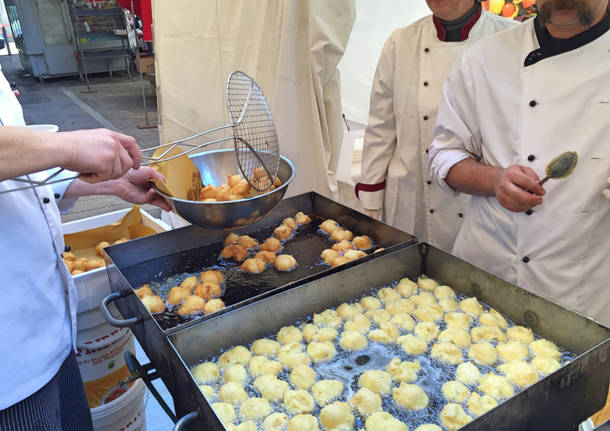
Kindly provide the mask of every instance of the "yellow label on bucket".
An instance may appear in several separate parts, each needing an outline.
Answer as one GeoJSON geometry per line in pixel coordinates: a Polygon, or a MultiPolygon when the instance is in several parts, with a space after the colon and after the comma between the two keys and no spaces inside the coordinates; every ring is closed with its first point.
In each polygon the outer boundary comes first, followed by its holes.
{"type": "Polygon", "coordinates": [[[119,387],[118,383],[122,380],[126,379],[130,374],[127,366],[123,366],[112,373],[93,381],[84,382],[85,389],[90,408],[94,408],[107,403],[117,398],[129,389],[132,383],[124,388],[119,387]]]}

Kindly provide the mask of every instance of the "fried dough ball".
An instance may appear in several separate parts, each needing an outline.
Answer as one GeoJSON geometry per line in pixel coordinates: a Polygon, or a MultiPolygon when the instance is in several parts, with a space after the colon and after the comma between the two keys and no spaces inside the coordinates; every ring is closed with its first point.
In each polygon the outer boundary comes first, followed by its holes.
{"type": "MultiPolygon", "coordinates": [[[[335,259],[340,257],[340,256],[339,252],[334,249],[326,249],[324,250],[323,250],[320,256],[321,258],[325,263],[330,265],[335,259]]],[[[332,247],[334,248],[337,244],[336,244],[332,247]]]]}
{"type": "Polygon", "coordinates": [[[436,304],[436,300],[432,293],[424,291],[423,291],[415,295],[411,296],[410,300],[414,303],[419,306],[427,305],[436,304]]]}
{"type": "Polygon", "coordinates": [[[282,344],[286,344],[299,343],[302,341],[303,337],[302,331],[298,328],[294,326],[285,326],[280,329],[276,337],[277,341],[282,344]]]}
{"type": "Polygon", "coordinates": [[[247,257],[248,253],[245,248],[237,244],[233,244],[225,247],[221,252],[221,256],[222,258],[239,262],[243,261],[247,257]]]}
{"type": "Polygon", "coordinates": [[[303,336],[305,340],[309,342],[312,341],[324,342],[325,341],[334,341],[338,334],[337,330],[331,327],[324,327],[320,328],[313,324],[306,324],[303,328],[303,336]]]}
{"type": "Polygon", "coordinates": [[[393,399],[399,406],[404,407],[410,410],[420,410],[425,408],[428,404],[429,398],[422,388],[414,384],[409,384],[402,382],[399,387],[392,390],[393,399]]]}
{"type": "Polygon", "coordinates": [[[266,374],[255,379],[253,386],[258,390],[262,397],[270,401],[275,401],[283,399],[285,392],[290,388],[287,382],[279,379],[274,375],[266,374]]]}
{"type": "Polygon", "coordinates": [[[478,317],[482,314],[483,310],[482,306],[478,301],[476,297],[470,297],[472,298],[467,298],[463,300],[459,303],[460,308],[462,311],[478,317]]]}
{"type": "Polygon", "coordinates": [[[311,218],[302,212],[297,212],[295,215],[295,221],[299,224],[308,224],[311,220],[311,218]]]}
{"type": "Polygon", "coordinates": [[[422,276],[423,277],[419,277],[417,283],[418,287],[425,291],[433,292],[439,285],[440,284],[433,279],[422,276]]]}
{"type": "Polygon", "coordinates": [[[480,324],[486,326],[495,326],[501,329],[506,329],[508,325],[506,320],[502,315],[492,308],[487,312],[482,313],[479,317],[480,324]]]}
{"type": "Polygon", "coordinates": [[[467,400],[470,395],[470,390],[460,382],[453,380],[454,381],[449,381],[443,384],[442,388],[442,392],[445,397],[448,401],[452,401],[458,403],[462,403],[467,400]]]}
{"type": "Polygon", "coordinates": [[[336,243],[331,246],[331,249],[339,253],[342,253],[348,250],[352,250],[354,248],[352,244],[347,240],[340,240],[342,241],[336,243]]]}
{"type": "Polygon", "coordinates": [[[263,422],[263,431],[280,431],[285,429],[288,421],[288,416],[283,413],[276,412],[272,414],[265,418],[263,422]]]}
{"type": "Polygon", "coordinates": [[[348,404],[344,402],[337,401],[322,408],[320,412],[320,421],[325,428],[329,430],[344,430],[348,431],[353,429],[354,417],[348,404]]]}
{"type": "Polygon", "coordinates": [[[480,342],[471,345],[469,349],[469,357],[479,364],[484,365],[493,365],[497,360],[497,355],[496,348],[491,344],[487,342],[480,342]]]}
{"type": "Polygon", "coordinates": [[[165,309],[165,305],[162,299],[157,295],[150,296],[145,296],[141,298],[142,304],[146,307],[148,311],[154,314],[163,312],[165,309]]]}
{"type": "Polygon", "coordinates": [[[281,241],[274,237],[269,237],[271,238],[267,238],[259,248],[260,251],[268,251],[273,253],[277,253],[282,247],[281,241]]]}
{"type": "Polygon", "coordinates": [[[244,261],[241,266],[242,272],[253,274],[260,274],[265,270],[266,266],[266,262],[264,260],[254,257],[256,258],[249,258],[244,261]]]}
{"type": "Polygon", "coordinates": [[[321,342],[314,342],[309,343],[307,347],[307,353],[311,358],[315,362],[322,362],[330,360],[334,357],[336,352],[335,347],[333,343],[329,341],[321,342]]]}
{"type": "Polygon", "coordinates": [[[141,299],[146,296],[153,296],[154,294],[149,285],[148,284],[144,284],[139,288],[134,290],[137,296],[141,299]]]}
{"type": "Polygon", "coordinates": [[[297,345],[286,345],[282,346],[282,347],[277,355],[279,361],[287,368],[291,370],[300,365],[308,365],[312,362],[309,356],[301,351],[303,347],[300,343],[297,345]],[[297,351],[297,347],[289,349],[283,349],[286,347],[290,347],[292,346],[299,346],[297,351]]]}
{"type": "Polygon", "coordinates": [[[440,414],[441,422],[445,428],[446,428],[450,431],[455,431],[461,428],[472,421],[472,418],[466,414],[464,410],[460,405],[453,403],[449,403],[444,406],[440,414]]]}
{"type": "Polygon", "coordinates": [[[68,262],[77,260],[76,259],[76,255],[74,253],[70,252],[65,252],[62,254],[62,258],[66,261],[68,262]]]}
{"type": "Polygon", "coordinates": [[[276,375],[283,369],[283,365],[278,361],[271,360],[264,356],[253,356],[248,365],[250,373],[253,377],[257,377],[265,374],[276,375]]]}
{"type": "Polygon", "coordinates": [[[368,255],[364,252],[359,250],[348,250],[344,252],[343,257],[349,260],[349,261],[353,261],[364,257],[368,255]]]}
{"type": "Polygon", "coordinates": [[[365,235],[363,236],[358,236],[354,237],[352,241],[354,245],[355,248],[362,250],[368,250],[373,247],[372,246],[373,244],[371,238],[365,235]]]}
{"type": "Polygon", "coordinates": [[[256,355],[263,355],[268,357],[272,357],[276,355],[281,345],[277,341],[266,338],[261,338],[263,339],[258,339],[253,342],[251,349],[256,355]]]}
{"type": "Polygon", "coordinates": [[[401,361],[398,357],[394,357],[386,367],[387,371],[391,374],[393,380],[398,382],[402,382],[411,383],[417,380],[417,371],[419,371],[421,367],[419,361],[408,362],[410,361],[401,361]]]}
{"type": "Polygon", "coordinates": [[[233,232],[232,232],[228,234],[223,243],[226,246],[233,244],[236,244],[239,238],[239,235],[233,232]]]}
{"type": "Polygon", "coordinates": [[[407,425],[401,421],[395,418],[391,414],[384,412],[375,412],[369,416],[365,423],[365,427],[366,431],[407,431],[407,425]]]}
{"type": "Polygon", "coordinates": [[[297,262],[295,258],[291,255],[287,254],[278,255],[274,264],[276,270],[285,272],[290,271],[296,268],[297,262]]]}
{"type": "Polygon", "coordinates": [[[294,218],[289,217],[282,219],[282,224],[287,226],[291,228],[292,230],[296,230],[298,226],[297,227],[297,223],[294,218]]]}
{"type": "Polygon", "coordinates": [[[199,284],[199,281],[196,276],[189,276],[181,282],[179,286],[183,288],[188,289],[191,291],[199,284]]]}
{"type": "Polygon", "coordinates": [[[456,296],[455,291],[449,286],[444,285],[440,285],[435,288],[433,293],[435,297],[439,300],[444,299],[454,299],[456,296]]]}
{"type": "Polygon", "coordinates": [[[418,426],[415,431],[442,431],[442,430],[438,425],[434,424],[423,424],[419,426],[418,426]]]}
{"type": "Polygon", "coordinates": [[[191,293],[189,289],[177,286],[171,288],[167,298],[167,302],[173,305],[177,305],[183,302],[191,293]]]}
{"type": "Polygon", "coordinates": [[[471,329],[471,335],[473,342],[486,341],[492,342],[493,341],[497,341],[501,342],[506,341],[506,336],[498,327],[494,326],[479,326],[471,329]]]}
{"type": "Polygon", "coordinates": [[[367,388],[363,387],[359,389],[349,401],[350,405],[356,410],[363,416],[367,416],[376,412],[382,411],[382,403],[380,395],[374,392],[367,388]]]}
{"type": "Polygon", "coordinates": [[[288,226],[282,224],[276,228],[275,229],[273,233],[274,237],[281,241],[287,240],[291,237],[293,233],[293,229],[292,229],[288,226]]]}
{"type": "Polygon", "coordinates": [[[508,362],[516,361],[520,360],[524,360],[528,357],[529,353],[527,348],[528,347],[518,341],[514,340],[510,340],[505,343],[498,343],[497,347],[496,347],[498,355],[503,361],[508,362]]]}
{"type": "Polygon", "coordinates": [[[392,376],[388,372],[381,370],[367,370],[359,377],[358,382],[359,386],[367,388],[375,392],[380,394],[385,395],[389,394],[392,386],[392,376]]]}
{"type": "Polygon", "coordinates": [[[344,331],[352,330],[357,331],[364,333],[368,333],[370,328],[371,324],[370,320],[363,314],[357,314],[352,318],[345,321],[344,326],[344,331]]]}
{"type": "Polygon", "coordinates": [[[514,393],[514,389],[510,382],[506,377],[500,376],[491,373],[482,377],[478,386],[478,390],[482,392],[487,395],[491,396],[498,400],[500,400],[511,397],[514,393]]]}
{"type": "Polygon", "coordinates": [[[392,317],[390,321],[394,324],[401,329],[408,331],[413,330],[415,326],[415,322],[411,316],[407,313],[397,313],[392,317]]]}
{"type": "Polygon", "coordinates": [[[360,303],[366,311],[372,310],[376,310],[382,308],[382,304],[380,300],[372,296],[364,296],[360,301],[360,303]]]}
{"type": "Polygon", "coordinates": [[[544,356],[552,358],[558,361],[561,357],[561,353],[557,346],[549,340],[544,339],[540,339],[530,343],[529,348],[534,356],[544,356]]]}
{"type": "Polygon", "coordinates": [[[283,402],[287,409],[291,412],[297,414],[307,413],[312,411],[315,407],[315,403],[313,397],[307,391],[302,389],[296,390],[287,390],[284,396],[283,402]]]}
{"type": "Polygon", "coordinates": [[[388,287],[380,289],[377,293],[378,297],[386,306],[394,302],[401,300],[402,298],[399,292],[392,288],[386,288],[388,287]]]}
{"type": "Polygon", "coordinates": [[[204,299],[196,295],[191,295],[184,299],[184,301],[178,311],[178,314],[182,316],[187,315],[194,314],[203,311],[206,304],[204,299]]]}
{"type": "Polygon", "coordinates": [[[213,409],[218,416],[221,421],[225,426],[233,423],[235,419],[235,414],[234,409],[232,404],[225,402],[218,402],[211,405],[213,409]]]}
{"type": "Polygon", "coordinates": [[[220,371],[218,365],[212,362],[203,362],[192,369],[191,372],[194,378],[198,384],[213,383],[217,381],[220,377],[220,371]]]}
{"type": "Polygon", "coordinates": [[[440,331],[439,327],[435,324],[431,322],[421,322],[416,324],[414,331],[416,335],[428,341],[436,339],[440,331]]]}
{"type": "Polygon", "coordinates": [[[218,188],[210,184],[208,184],[208,185],[202,188],[200,192],[200,200],[214,199],[216,200],[218,196],[218,188]]]}
{"type": "Polygon", "coordinates": [[[199,388],[204,395],[208,400],[211,400],[213,398],[215,391],[213,386],[207,385],[199,385],[199,388]]]}
{"type": "Polygon", "coordinates": [[[248,394],[244,390],[243,386],[238,383],[234,382],[228,382],[220,387],[218,394],[220,399],[225,402],[232,403],[241,403],[249,398],[248,394]]]}
{"type": "Polygon", "coordinates": [[[288,423],[287,431],[319,431],[319,427],[317,418],[311,415],[307,414],[300,414],[291,418],[288,423]]]}
{"type": "MultiPolygon", "coordinates": [[[[101,241],[103,242],[98,243],[95,248],[96,254],[103,258],[106,258],[107,256],[103,249],[108,246],[110,246],[110,243],[106,241],[101,241]]],[[[67,253],[64,253],[64,259],[66,254],[67,256],[67,253]]]]}
{"type": "Polygon", "coordinates": [[[312,387],[315,382],[316,378],[316,374],[310,366],[306,365],[299,365],[293,369],[289,377],[290,382],[298,389],[308,389],[312,387]]]}
{"type": "Polygon", "coordinates": [[[360,305],[344,303],[338,306],[336,310],[340,317],[346,320],[352,318],[356,315],[361,313],[362,309],[360,305]]]}
{"type": "Polygon", "coordinates": [[[331,234],[331,240],[336,241],[334,242],[347,241],[351,241],[353,237],[353,233],[351,231],[347,230],[339,229],[335,229],[331,234]]]}
{"type": "Polygon", "coordinates": [[[220,310],[224,308],[225,304],[223,300],[219,298],[213,298],[206,302],[206,303],[204,307],[204,311],[206,314],[210,314],[220,310]]]}
{"type": "Polygon", "coordinates": [[[391,314],[385,310],[383,309],[377,309],[375,310],[367,311],[365,314],[366,318],[367,317],[377,324],[381,324],[381,322],[388,322],[391,318],[391,314]]]}
{"type": "Polygon", "coordinates": [[[456,373],[456,380],[462,383],[466,384],[471,385],[477,382],[481,379],[481,374],[479,370],[475,365],[470,362],[465,362],[457,366],[456,373]]]}
{"type": "Polygon", "coordinates": [[[506,334],[508,338],[518,341],[524,344],[529,344],[534,341],[533,332],[528,328],[521,326],[514,326],[506,329],[506,334]]]}
{"type": "Polygon", "coordinates": [[[105,265],[105,261],[102,259],[88,259],[85,268],[86,271],[88,271],[99,268],[103,267],[105,265]]]}
{"type": "Polygon", "coordinates": [[[444,312],[440,307],[434,304],[428,304],[430,305],[419,306],[413,313],[416,318],[421,321],[426,322],[432,322],[442,320],[444,312]]]}
{"type": "Polygon", "coordinates": [[[205,271],[200,273],[199,277],[202,283],[208,282],[210,283],[221,284],[224,280],[223,276],[221,272],[217,270],[207,270],[205,271]]]}
{"type": "Polygon", "coordinates": [[[556,360],[546,356],[542,356],[540,355],[535,357],[532,361],[532,365],[540,372],[545,375],[549,374],[555,371],[560,368],[560,363],[556,360]]]}
{"type": "Polygon", "coordinates": [[[248,421],[240,423],[239,425],[234,427],[235,428],[231,428],[232,424],[228,427],[228,431],[257,431],[257,426],[255,422],[251,420],[248,420],[248,421]]]}
{"type": "Polygon", "coordinates": [[[193,292],[193,294],[207,300],[213,297],[217,297],[221,295],[221,289],[219,285],[215,283],[203,282],[196,286],[193,292]]]}
{"type": "Polygon", "coordinates": [[[411,313],[415,310],[416,306],[411,300],[407,299],[398,299],[400,300],[386,304],[386,309],[390,314],[407,313],[411,313]]]}
{"type": "Polygon", "coordinates": [[[238,237],[237,244],[240,245],[246,249],[251,249],[256,248],[259,244],[257,240],[247,235],[243,235],[238,237]]]}
{"type": "Polygon", "coordinates": [[[341,381],[329,379],[325,379],[317,382],[312,386],[312,393],[315,399],[320,406],[323,406],[329,403],[334,399],[340,396],[343,391],[343,384],[341,381]]]}
{"type": "Polygon", "coordinates": [[[244,365],[240,364],[233,364],[225,369],[223,373],[223,382],[225,383],[232,382],[240,384],[242,386],[244,386],[248,378],[248,374],[244,365]]]}
{"type": "Polygon", "coordinates": [[[458,305],[456,301],[452,299],[440,299],[438,303],[442,310],[446,312],[450,312],[459,310],[458,309],[458,305]]]}
{"type": "Polygon", "coordinates": [[[335,230],[340,229],[340,227],[337,222],[331,219],[326,220],[320,224],[319,228],[323,230],[325,232],[329,234],[332,234],[335,230]]]}
{"type": "Polygon", "coordinates": [[[440,342],[433,345],[431,351],[431,356],[443,362],[448,363],[452,365],[456,365],[463,362],[463,358],[461,350],[455,344],[448,342],[440,342]]]}
{"type": "Polygon", "coordinates": [[[264,250],[256,253],[254,257],[255,259],[259,259],[263,261],[267,264],[271,264],[275,263],[277,257],[275,253],[268,251],[264,250]]]}
{"type": "Polygon", "coordinates": [[[522,361],[514,361],[498,366],[497,368],[501,373],[505,375],[518,387],[525,388],[539,380],[538,373],[535,367],[529,363],[521,360],[522,361]]]}
{"type": "Polygon", "coordinates": [[[405,277],[400,280],[396,288],[403,297],[408,297],[412,295],[416,292],[418,288],[417,284],[408,278],[405,277]]]}
{"type": "Polygon", "coordinates": [[[444,320],[448,328],[457,328],[466,329],[470,328],[473,320],[471,316],[468,314],[460,312],[450,312],[445,315],[444,320]]]}
{"type": "Polygon", "coordinates": [[[482,396],[476,392],[473,392],[470,396],[467,402],[467,407],[470,413],[471,413],[476,417],[480,416],[485,413],[497,406],[497,401],[492,397],[488,395],[484,395],[482,396]]]}
{"type": "Polygon", "coordinates": [[[342,256],[340,256],[336,258],[331,260],[330,262],[330,266],[334,268],[335,267],[351,262],[351,260],[346,257],[342,256]]]}
{"type": "Polygon", "coordinates": [[[448,328],[440,333],[438,337],[438,341],[443,342],[451,342],[457,345],[463,347],[468,347],[471,343],[471,338],[469,334],[465,329],[453,328],[448,328]]]}
{"type": "Polygon", "coordinates": [[[251,419],[255,420],[260,419],[269,415],[271,408],[269,402],[264,398],[252,397],[242,402],[240,408],[240,416],[245,420],[251,419]]]}
{"type": "Polygon", "coordinates": [[[320,326],[328,326],[336,329],[341,325],[342,321],[341,317],[337,311],[331,309],[327,309],[320,313],[314,313],[313,318],[314,323],[320,326]]]}
{"type": "Polygon", "coordinates": [[[368,344],[367,339],[361,332],[350,330],[342,332],[339,344],[344,350],[351,351],[360,350],[365,348],[368,344]]]}
{"type": "Polygon", "coordinates": [[[416,355],[422,354],[428,350],[428,344],[427,340],[411,334],[407,334],[398,338],[398,342],[407,354],[416,355]]]}
{"type": "Polygon", "coordinates": [[[375,329],[369,332],[368,337],[373,341],[384,343],[394,343],[397,341],[399,334],[399,330],[397,326],[392,323],[388,321],[383,321],[379,323],[380,329],[375,329]]]}
{"type": "Polygon", "coordinates": [[[252,355],[246,347],[242,346],[237,346],[232,349],[220,355],[218,359],[217,363],[220,368],[224,369],[234,364],[240,364],[245,365],[249,363],[252,357],[252,355]]]}

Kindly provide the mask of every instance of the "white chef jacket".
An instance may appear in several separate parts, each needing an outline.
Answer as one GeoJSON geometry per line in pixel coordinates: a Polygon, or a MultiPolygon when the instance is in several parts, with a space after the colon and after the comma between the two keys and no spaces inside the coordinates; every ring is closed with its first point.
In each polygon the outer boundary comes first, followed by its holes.
{"type": "MultiPolygon", "coordinates": [[[[0,411],[28,397],[44,386],[55,375],[75,344],[77,299],[76,292],[71,276],[61,258],[64,246],[60,214],[56,203],[62,199],[65,190],[71,182],[67,181],[55,185],[22,191],[0,194],[0,224],[2,231],[0,238],[0,272],[3,280],[0,299],[0,411]]],[[[21,108],[4,76],[0,72],[0,119],[3,125],[25,126],[21,108]]],[[[0,191],[25,186],[25,183],[6,180],[0,182],[0,191]]],[[[47,173],[29,175],[35,179],[42,180],[47,173]]],[[[66,171],[65,176],[74,175],[66,171]]]]}
{"type": "Polygon", "coordinates": [[[394,31],[386,42],[381,54],[372,87],[369,120],[364,139],[361,182],[356,187],[357,195],[366,209],[383,209],[384,221],[419,238],[443,249],[450,251],[466,213],[469,197],[465,196],[450,198],[429,178],[427,167],[427,148],[431,142],[443,83],[451,68],[464,50],[474,42],[488,35],[519,25],[516,21],[502,18],[487,12],[479,5],[479,10],[471,22],[466,24],[471,29],[462,42],[445,42],[441,39],[442,25],[431,14],[406,27],[394,31]]]}
{"type": "Polygon", "coordinates": [[[533,20],[509,31],[494,35],[478,43],[465,53],[447,79],[439,111],[435,138],[430,148],[429,163],[432,176],[444,189],[455,195],[445,179],[451,167],[469,156],[487,165],[505,167],[515,164],[531,167],[542,179],[545,175],[545,167],[550,160],[564,151],[576,150],[580,158],[574,171],[568,178],[546,182],[543,203],[526,212],[511,212],[500,205],[495,197],[472,196],[469,213],[456,240],[453,253],[469,262],[514,284],[593,317],[610,327],[610,205],[602,195],[610,170],[610,31],[603,31],[600,25],[608,27],[609,21],[607,16],[604,21],[569,41],[573,50],[549,56],[547,49],[541,48],[533,20]]]}

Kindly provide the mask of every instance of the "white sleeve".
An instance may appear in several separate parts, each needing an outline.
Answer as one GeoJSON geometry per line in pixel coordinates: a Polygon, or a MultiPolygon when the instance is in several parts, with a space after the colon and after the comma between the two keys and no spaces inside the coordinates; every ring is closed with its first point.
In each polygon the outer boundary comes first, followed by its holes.
{"type": "Polygon", "coordinates": [[[451,168],[459,162],[467,158],[472,158],[478,161],[482,154],[481,139],[476,110],[474,86],[468,68],[468,58],[465,53],[455,66],[444,83],[443,92],[439,108],[433,141],[429,148],[428,157],[428,166],[431,178],[446,191],[455,196],[460,194],[445,182],[445,180],[451,168]]]}
{"type": "Polygon", "coordinates": [[[52,168],[47,170],[32,174],[37,180],[41,180],[47,178],[52,175],[54,175],[49,181],[55,181],[65,179],[65,181],[56,182],[50,185],[53,191],[54,197],[61,214],[66,214],[73,208],[79,197],[64,198],[66,190],[78,174],[77,172],[71,171],[64,169],[57,173],[60,168],[52,168]]]}
{"type": "Polygon", "coordinates": [[[362,173],[360,181],[356,186],[356,192],[365,209],[379,209],[383,208],[385,181],[388,167],[396,145],[396,124],[393,104],[395,61],[395,43],[393,35],[386,41],[379,59],[374,78],[371,92],[369,118],[364,138],[362,157],[362,173]]]}

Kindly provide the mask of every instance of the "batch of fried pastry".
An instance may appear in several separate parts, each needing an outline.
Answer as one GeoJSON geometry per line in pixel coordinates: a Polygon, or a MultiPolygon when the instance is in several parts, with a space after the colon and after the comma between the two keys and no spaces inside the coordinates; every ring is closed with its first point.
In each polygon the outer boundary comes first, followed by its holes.
{"type": "MultiPolygon", "coordinates": [[[[177,314],[184,316],[200,313],[210,314],[225,307],[225,303],[220,297],[222,294],[222,284],[224,280],[223,274],[217,270],[207,270],[198,275],[190,276],[184,279],[179,286],[175,286],[170,289],[167,299],[167,303],[172,307],[177,307],[177,314]]],[[[135,292],[141,300],[145,307],[152,313],[160,313],[166,310],[166,305],[161,297],[153,292],[150,285],[146,284],[135,290],[135,292]]]]}
{"type": "Polygon", "coordinates": [[[103,248],[111,245],[127,242],[127,238],[124,237],[117,240],[112,243],[105,241],[98,243],[95,248],[96,250],[96,254],[101,257],[99,259],[81,258],[77,258],[75,254],[71,252],[64,252],[62,255],[64,262],[73,276],[104,266],[106,262],[107,256],[103,250],[103,248]]]}
{"type": "MultiPolygon", "coordinates": [[[[200,194],[200,200],[204,202],[216,202],[229,201],[249,198],[264,193],[274,190],[282,184],[280,178],[276,177],[271,187],[263,192],[260,192],[253,188],[243,176],[237,174],[228,176],[228,181],[218,186],[209,184],[201,189],[200,194]]],[[[254,169],[253,182],[264,182],[268,177],[261,165],[254,169]]]]}
{"type": "Polygon", "coordinates": [[[365,429],[369,431],[407,431],[411,412],[419,412],[417,431],[455,431],[519,391],[559,368],[562,354],[556,345],[545,339],[536,339],[530,329],[508,323],[496,310],[485,307],[475,298],[458,299],[453,289],[428,278],[420,278],[417,283],[405,278],[393,287],[386,287],[352,302],[314,314],[309,322],[283,327],[271,337],[254,340],[249,346],[236,346],[191,369],[192,375],[228,431],[279,430],[300,431],[365,429]],[[321,364],[336,360],[342,369],[345,353],[365,350],[372,342],[387,345],[395,356],[388,356],[385,369],[370,369],[354,375],[358,387],[352,387],[352,375],[346,377],[344,382],[326,374],[321,364]],[[430,363],[437,363],[443,377],[434,381],[437,387],[421,387],[430,363]],[[431,395],[436,399],[443,394],[443,407],[429,404],[431,395]],[[392,413],[384,410],[384,406],[392,406],[392,413]]]}
{"type": "MultiPolygon", "coordinates": [[[[344,229],[335,221],[331,219],[327,219],[320,224],[320,229],[330,235],[330,239],[336,243],[329,249],[323,250],[320,257],[324,262],[332,267],[335,267],[361,258],[368,255],[364,250],[370,250],[373,246],[372,239],[366,235],[362,236],[354,236],[350,230],[344,229]]],[[[379,249],[374,252],[382,251],[384,249],[379,249]]]]}

